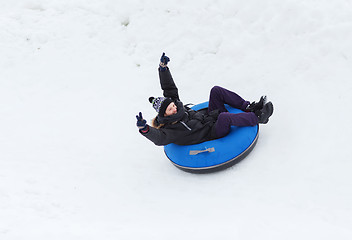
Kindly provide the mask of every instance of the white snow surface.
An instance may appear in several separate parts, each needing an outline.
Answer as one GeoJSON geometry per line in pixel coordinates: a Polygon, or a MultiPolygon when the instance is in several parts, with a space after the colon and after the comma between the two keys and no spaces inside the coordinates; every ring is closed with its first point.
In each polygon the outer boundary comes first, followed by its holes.
{"type": "Polygon", "coordinates": [[[352,239],[352,153],[351,149],[352,85],[352,0],[319,0],[206,0],[200,1],[122,0],[0,0],[0,240],[31,239],[35,240],[198,239],[293,239],[352,239]],[[141,110],[148,122],[156,115],[148,100],[149,96],[162,96],[157,69],[162,51],[171,59],[169,66],[184,103],[199,103],[207,100],[211,86],[218,85],[233,90],[249,101],[256,101],[265,93],[274,104],[275,111],[268,124],[260,126],[260,135],[257,145],[248,157],[238,165],[217,173],[201,175],[187,173],[175,168],[165,156],[162,147],[158,147],[138,133],[135,116],[141,110]]]}

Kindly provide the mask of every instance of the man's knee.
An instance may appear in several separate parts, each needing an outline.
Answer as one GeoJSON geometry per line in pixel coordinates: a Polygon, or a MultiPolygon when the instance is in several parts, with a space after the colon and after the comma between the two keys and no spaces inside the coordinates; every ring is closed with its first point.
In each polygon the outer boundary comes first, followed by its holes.
{"type": "Polygon", "coordinates": [[[212,87],[210,94],[211,93],[212,94],[216,94],[220,92],[223,88],[219,86],[216,86],[212,87]]]}

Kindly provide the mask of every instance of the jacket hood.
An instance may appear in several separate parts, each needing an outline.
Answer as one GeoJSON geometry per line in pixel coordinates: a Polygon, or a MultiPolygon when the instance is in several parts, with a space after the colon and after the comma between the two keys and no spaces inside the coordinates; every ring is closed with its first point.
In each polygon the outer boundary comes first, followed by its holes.
{"type": "Polygon", "coordinates": [[[165,124],[174,122],[182,120],[185,114],[185,110],[182,102],[178,101],[175,101],[175,105],[177,106],[177,113],[173,115],[169,116],[162,116],[158,115],[156,120],[157,120],[158,125],[161,124],[165,124]]]}

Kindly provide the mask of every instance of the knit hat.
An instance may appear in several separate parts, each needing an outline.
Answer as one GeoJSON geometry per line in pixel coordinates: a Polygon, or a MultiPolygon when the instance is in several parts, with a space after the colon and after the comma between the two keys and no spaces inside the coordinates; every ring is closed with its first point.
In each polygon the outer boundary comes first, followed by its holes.
{"type": "Polygon", "coordinates": [[[153,98],[155,97],[150,97],[149,100],[150,104],[151,102],[153,107],[159,114],[160,115],[164,115],[167,108],[170,103],[173,102],[171,98],[161,97],[153,98]]]}

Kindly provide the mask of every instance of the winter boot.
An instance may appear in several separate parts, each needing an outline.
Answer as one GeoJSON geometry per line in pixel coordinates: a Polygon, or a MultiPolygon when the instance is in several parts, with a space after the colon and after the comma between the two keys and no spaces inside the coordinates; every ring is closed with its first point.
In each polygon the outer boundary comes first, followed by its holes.
{"type": "Polygon", "coordinates": [[[262,96],[259,101],[260,102],[253,102],[247,106],[246,111],[247,112],[255,112],[262,109],[264,105],[265,105],[267,101],[267,97],[266,96],[262,96]]]}
{"type": "Polygon", "coordinates": [[[272,102],[269,102],[265,104],[261,110],[259,110],[255,111],[255,114],[258,118],[258,122],[264,124],[268,123],[269,119],[269,118],[273,113],[273,106],[272,102]]]}

